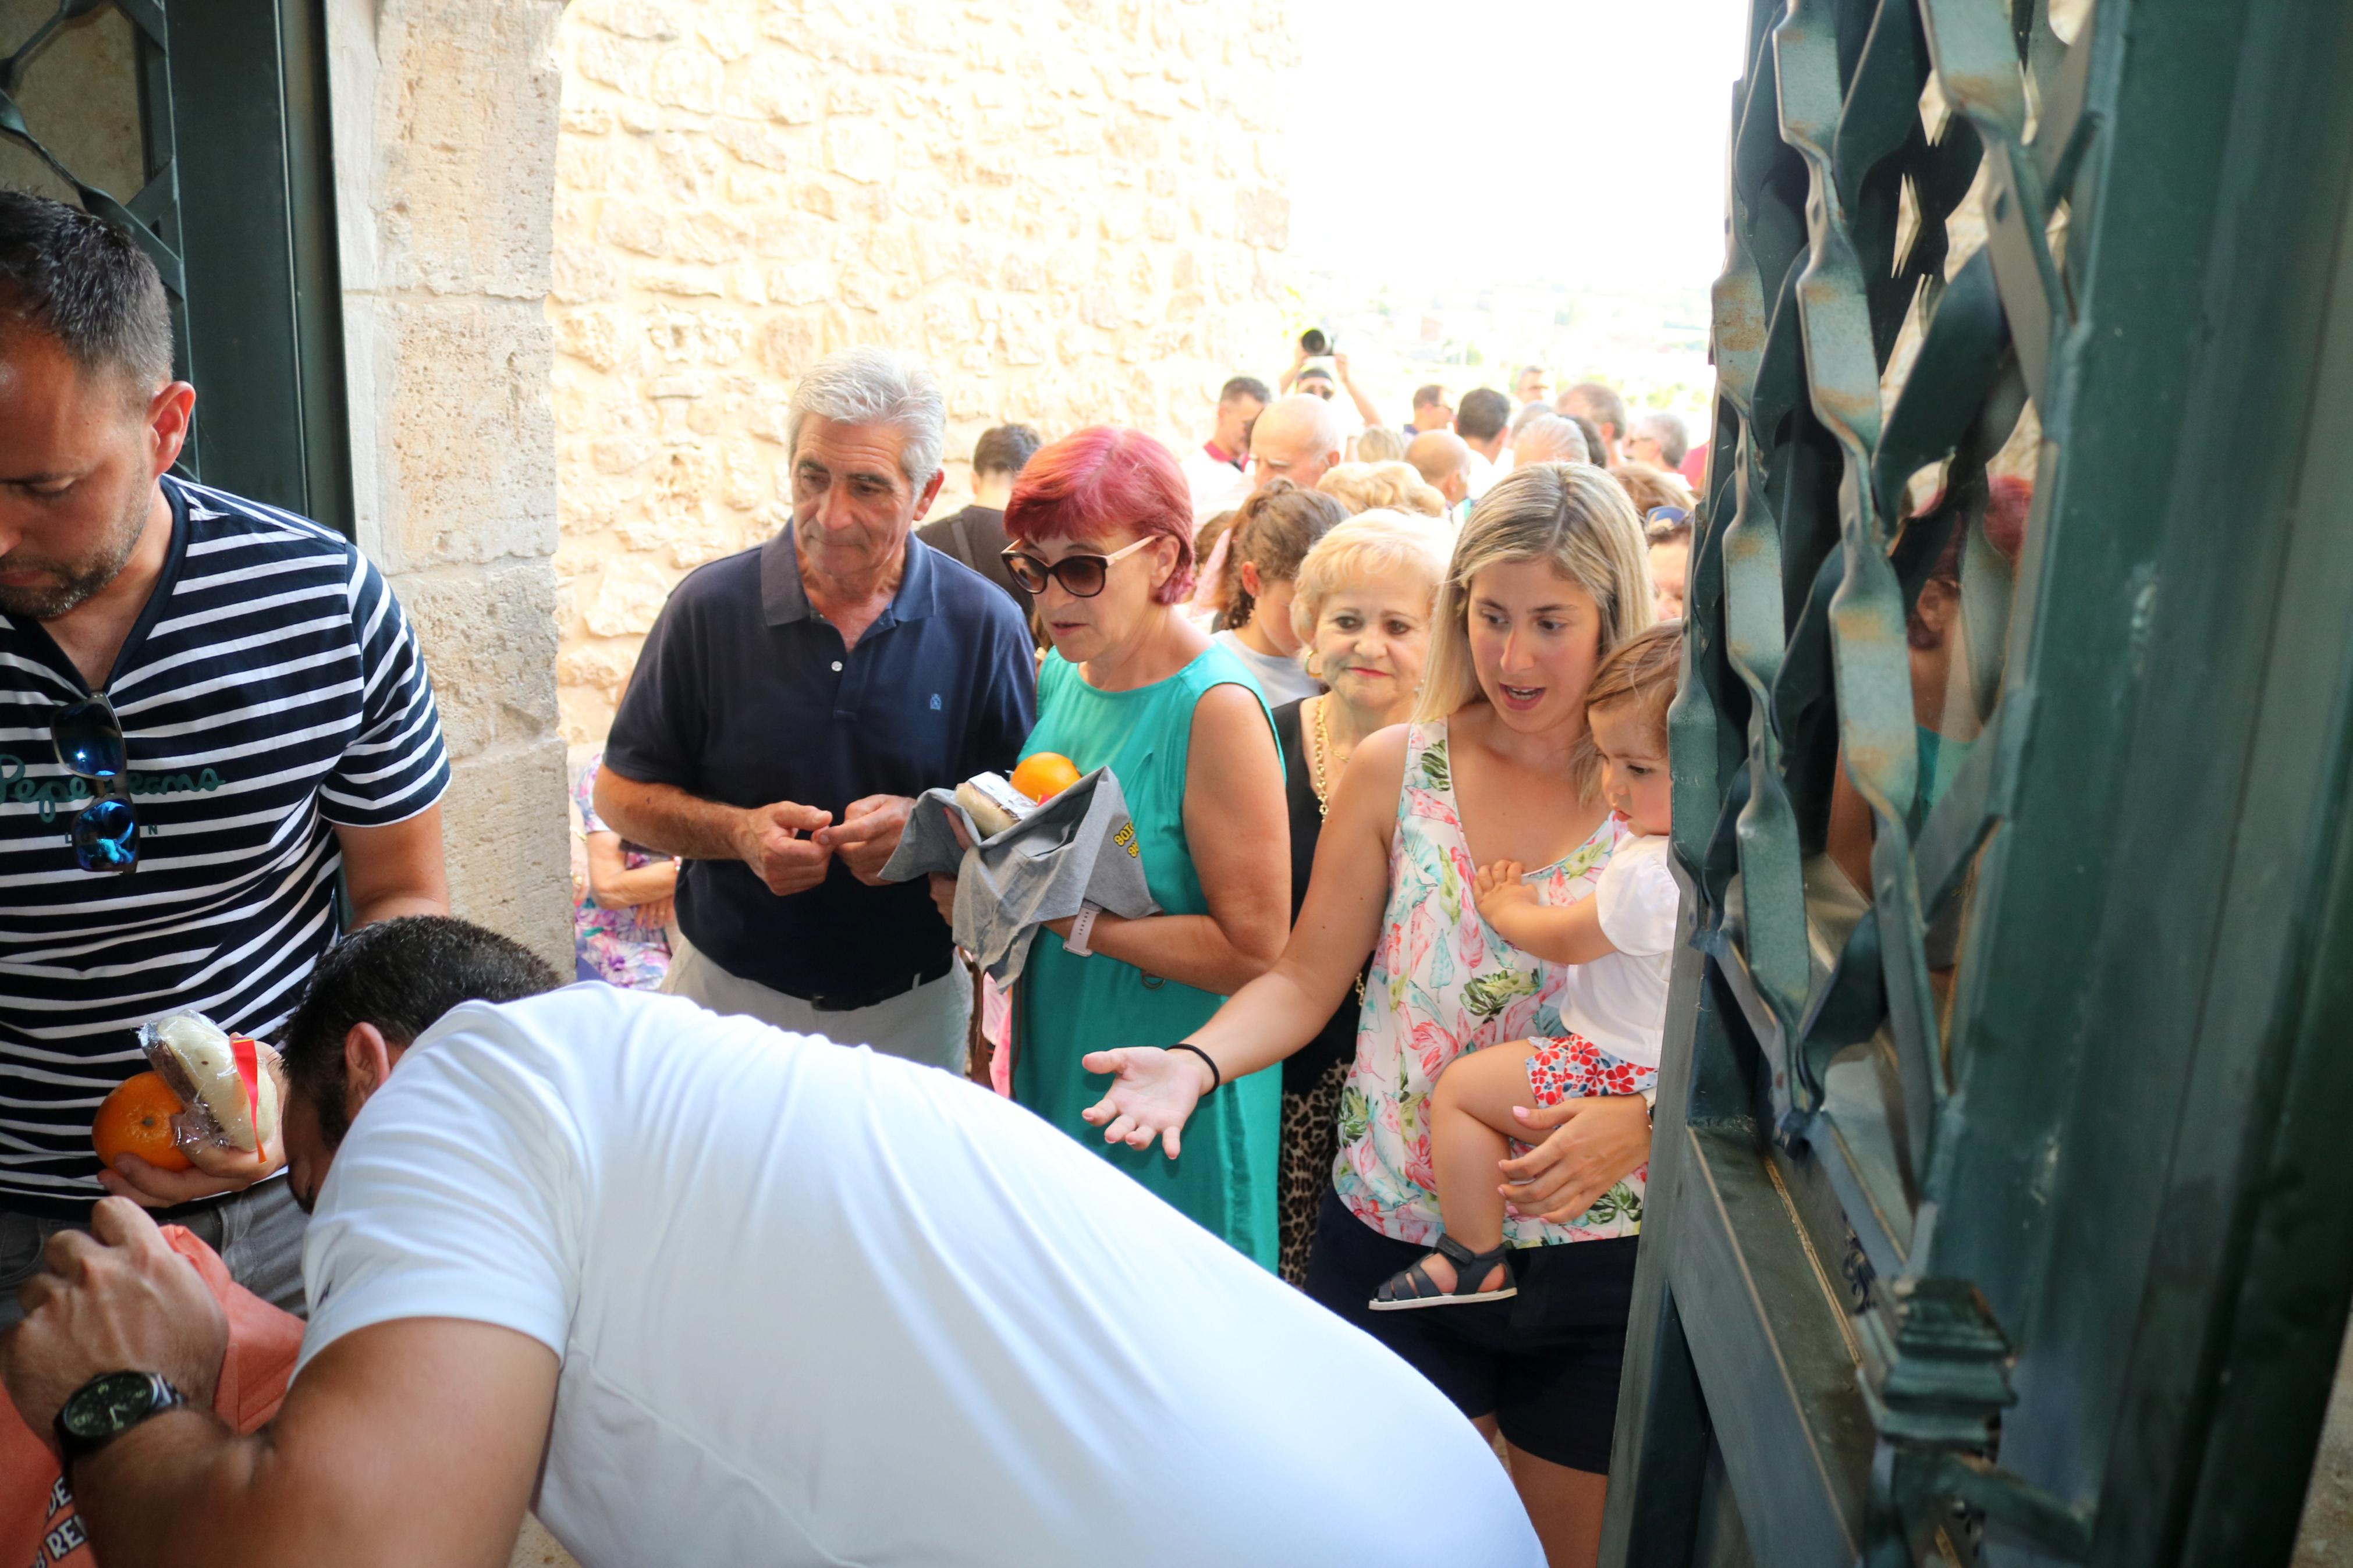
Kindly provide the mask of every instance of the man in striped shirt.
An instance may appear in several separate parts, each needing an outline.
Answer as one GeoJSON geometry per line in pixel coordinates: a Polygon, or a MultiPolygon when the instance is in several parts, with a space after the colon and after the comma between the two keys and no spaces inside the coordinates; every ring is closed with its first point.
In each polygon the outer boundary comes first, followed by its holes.
{"type": "Polygon", "coordinates": [[[195,391],[173,378],[168,312],[157,272],[132,240],[95,217],[40,198],[0,190],[0,1323],[16,1317],[15,1286],[34,1271],[49,1234],[82,1223],[108,1191],[167,1212],[213,1244],[242,1283],[270,1301],[300,1310],[301,1216],[286,1194],[279,1152],[168,1173],[128,1156],[101,1169],[89,1131],[102,1097],[143,1066],[132,1032],[142,1021],[189,1007],[231,1030],[261,1037],[283,1022],[315,960],[339,932],[338,872],[357,922],[447,910],[438,804],[449,773],[427,673],[399,607],[377,572],[342,537],[304,519],[170,476],[188,428],[195,391]],[[90,763],[113,747],[121,771],[90,763]]]}

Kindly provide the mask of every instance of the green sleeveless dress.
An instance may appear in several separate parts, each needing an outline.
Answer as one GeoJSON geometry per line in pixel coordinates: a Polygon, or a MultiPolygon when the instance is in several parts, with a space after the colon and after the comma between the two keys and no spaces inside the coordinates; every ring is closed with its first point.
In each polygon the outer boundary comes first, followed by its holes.
{"type": "MultiPolygon", "coordinates": [[[[1103,955],[1072,957],[1051,931],[1039,931],[1019,983],[1019,1032],[1012,1083],[1013,1097],[1271,1271],[1278,1257],[1277,1178],[1282,1071],[1276,1067],[1226,1084],[1201,1102],[1183,1132],[1181,1158],[1170,1162],[1158,1143],[1145,1152],[1109,1144],[1080,1111],[1099,1100],[1110,1079],[1081,1069],[1080,1059],[1087,1052],[1129,1046],[1166,1046],[1207,1022],[1225,998],[1162,978],[1103,955]]],[[[1208,906],[1193,864],[1182,816],[1191,725],[1199,697],[1219,684],[1241,685],[1265,702],[1250,673],[1229,652],[1213,646],[1175,676],[1133,691],[1099,691],[1057,653],[1049,653],[1039,676],[1039,721],[1022,752],[1059,752],[1085,773],[1108,765],[1117,776],[1134,824],[1142,862],[1153,897],[1169,915],[1206,915],[1208,906]]]]}

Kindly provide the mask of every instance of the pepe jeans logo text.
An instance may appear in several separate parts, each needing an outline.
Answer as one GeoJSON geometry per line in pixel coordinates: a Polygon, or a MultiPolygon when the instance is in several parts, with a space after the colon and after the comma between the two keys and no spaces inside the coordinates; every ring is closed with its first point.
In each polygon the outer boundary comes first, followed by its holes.
{"type": "MultiPolygon", "coordinates": [[[[93,793],[88,781],[73,776],[36,780],[26,776],[26,765],[15,756],[0,752],[0,802],[37,802],[42,822],[53,823],[58,806],[69,806],[90,798],[93,793]]],[[[194,773],[164,773],[132,771],[128,775],[129,791],[132,796],[215,792],[227,782],[210,766],[194,773]]]]}

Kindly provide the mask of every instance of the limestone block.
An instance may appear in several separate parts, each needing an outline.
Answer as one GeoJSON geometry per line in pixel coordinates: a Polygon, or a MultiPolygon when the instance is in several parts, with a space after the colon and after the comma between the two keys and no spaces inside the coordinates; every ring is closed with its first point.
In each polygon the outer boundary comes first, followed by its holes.
{"type": "Polygon", "coordinates": [[[527,743],[508,744],[458,764],[441,805],[446,855],[453,913],[515,938],[536,952],[561,974],[572,973],[570,843],[566,802],[569,787],[565,742],[552,731],[527,743]]]}
{"type": "Polygon", "coordinates": [[[567,135],[589,137],[605,135],[614,128],[615,117],[609,106],[592,102],[567,102],[561,110],[560,127],[567,135]]]}
{"type": "Polygon", "coordinates": [[[720,148],[705,134],[672,132],[658,134],[653,141],[661,167],[663,191],[669,201],[695,204],[710,203],[717,196],[724,159],[720,148]]]}
{"type": "Polygon", "coordinates": [[[596,237],[612,246],[643,256],[657,257],[666,254],[668,220],[664,208],[652,204],[617,198],[603,202],[596,237]]]}
{"type": "Polygon", "coordinates": [[[392,584],[418,639],[433,682],[446,742],[453,758],[460,761],[498,745],[530,741],[553,731],[556,715],[554,686],[541,673],[552,669],[558,652],[554,616],[555,575],[544,558],[534,562],[515,562],[484,572],[439,569],[395,575],[392,584]]]}
{"type": "Polygon", "coordinates": [[[804,62],[781,52],[762,53],[747,68],[744,104],[750,114],[796,124],[810,123],[818,118],[818,103],[814,82],[804,62]]]}
{"type": "Polygon", "coordinates": [[[704,47],[722,61],[733,62],[750,54],[756,45],[755,28],[750,17],[735,12],[717,12],[704,16],[697,25],[697,33],[704,47]]]}
{"type": "Polygon", "coordinates": [[[404,572],[439,563],[484,563],[505,557],[544,558],[555,543],[555,477],[548,459],[554,442],[548,324],[541,310],[522,301],[481,298],[461,300],[419,296],[390,304],[378,320],[389,341],[376,345],[373,358],[384,380],[377,392],[385,415],[376,456],[386,493],[380,521],[386,568],[404,572]]]}
{"type": "Polygon", "coordinates": [[[600,739],[621,673],[681,570],[770,536],[789,516],[788,395],[816,358],[853,342],[882,342],[921,353],[941,374],[958,458],[988,425],[1018,417],[1054,436],[1102,419],[1134,421],[1178,448],[1195,441],[1228,374],[1272,369],[1283,341],[1290,177],[1272,122],[1295,46],[1284,0],[1269,0],[1228,33],[1208,0],[681,0],[632,11],[624,0],[576,0],[562,28],[566,141],[554,213],[560,247],[546,310],[565,368],[554,416],[562,424],[561,723],[575,744],[600,739]]]}
{"type": "Polygon", "coordinates": [[[674,574],[642,556],[628,556],[607,563],[584,611],[585,625],[591,633],[604,637],[641,634],[651,629],[674,582],[674,574]]]}
{"type": "Polygon", "coordinates": [[[824,132],[825,166],[859,184],[873,184],[889,178],[895,164],[895,137],[886,126],[871,121],[848,120],[828,122],[824,132]]]}
{"type": "Polygon", "coordinates": [[[646,93],[657,103],[702,113],[716,112],[725,86],[725,65],[703,47],[681,46],[663,50],[652,60],[646,93]]]}
{"type": "Polygon", "coordinates": [[[723,208],[707,208],[689,212],[670,231],[671,252],[681,260],[711,265],[723,264],[741,255],[747,245],[747,227],[741,219],[723,208]]]}
{"type": "Polygon", "coordinates": [[[380,95],[374,130],[377,159],[370,204],[377,217],[374,268],[345,272],[345,287],[423,288],[440,292],[480,291],[518,300],[543,300],[552,249],[551,203],[560,83],[554,44],[561,6],[557,0],[515,0],[491,6],[471,0],[381,0],[376,30],[380,79],[401,89],[380,95]]]}
{"type": "Polygon", "coordinates": [[[804,315],[781,315],[771,318],[761,329],[756,351],[762,369],[784,381],[797,380],[806,367],[818,357],[818,324],[804,315]]]}
{"type": "Polygon", "coordinates": [[[590,34],[582,36],[574,52],[573,66],[585,79],[609,86],[634,99],[644,97],[652,61],[647,49],[622,38],[590,34]]]}
{"type": "Polygon", "coordinates": [[[551,311],[556,351],[584,361],[601,371],[612,370],[619,360],[620,313],[617,308],[607,307],[551,311]]]}
{"type": "Polygon", "coordinates": [[[581,20],[594,26],[630,38],[670,40],[680,37],[682,31],[676,5],[659,0],[578,0],[575,8],[581,20]]]}
{"type": "Polygon", "coordinates": [[[808,160],[804,142],[787,130],[759,121],[723,115],[712,123],[711,133],[713,139],[741,160],[762,168],[782,172],[797,168],[808,160]]]}
{"type": "Polygon", "coordinates": [[[689,311],[657,305],[646,321],[647,335],[659,359],[666,364],[727,364],[742,355],[748,337],[749,324],[739,312],[721,310],[689,311]]]}

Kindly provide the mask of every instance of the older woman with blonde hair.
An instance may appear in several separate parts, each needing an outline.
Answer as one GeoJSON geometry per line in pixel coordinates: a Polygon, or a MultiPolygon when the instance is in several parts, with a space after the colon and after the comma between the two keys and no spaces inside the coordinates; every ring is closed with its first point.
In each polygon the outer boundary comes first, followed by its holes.
{"type": "MultiPolygon", "coordinates": [[[[1432,605],[1446,571],[1452,531],[1435,520],[1384,510],[1365,512],[1333,528],[1308,552],[1299,568],[1290,611],[1308,671],[1327,684],[1326,692],[1277,707],[1272,717],[1285,763],[1292,865],[1292,917],[1296,921],[1306,892],[1324,815],[1353,755],[1365,738],[1412,717],[1428,651],[1432,605]]],[[[1344,997],[1313,1041],[1282,1062],[1283,1100],[1278,1199],[1282,1278],[1303,1287],[1315,1216],[1334,1181],[1342,1088],[1355,1048],[1360,1003],[1354,991],[1344,997]]]]}
{"type": "Polygon", "coordinates": [[[1083,1065],[1115,1076],[1110,1091],[1085,1113],[1110,1142],[1145,1149],[1214,1105],[1225,1084],[1300,1050],[1364,976],[1363,1015],[1343,1100],[1335,1192],[1321,1206],[1306,1290],[1388,1345],[1510,1447],[1510,1471],[1553,1564],[1591,1564],[1598,1550],[1650,1141],[1649,1106],[1641,1096],[1605,1097],[1534,1110],[1525,1120],[1531,1152],[1503,1165],[1515,1215],[1506,1224],[1520,1297],[1506,1312],[1370,1310],[1378,1285],[1425,1255],[1440,1234],[1424,1107],[1438,1074],[1459,1055],[1504,1041],[1559,1035],[1567,970],[1508,947],[1469,900],[1476,866],[1518,860],[1545,905],[1588,898],[1626,827],[1607,809],[1586,723],[1586,691],[1600,658],[1652,621],[1642,533],[1624,490],[1598,467],[1540,463],[1511,472],[1481,499],[1456,545],[1438,602],[1416,721],[1378,731],[1359,744],[1329,805],[1305,904],[1279,962],[1170,1049],[1109,1037],[1083,1065]]]}
{"type": "Polygon", "coordinates": [[[1351,456],[1355,462],[1370,464],[1403,460],[1406,438],[1397,431],[1385,426],[1368,426],[1355,437],[1351,456]]]}
{"type": "Polygon", "coordinates": [[[1442,517],[1447,507],[1442,494],[1427,483],[1412,465],[1399,460],[1373,463],[1361,462],[1339,464],[1325,473],[1316,486],[1318,490],[1339,500],[1351,515],[1377,510],[1404,511],[1432,518],[1442,517]]]}

